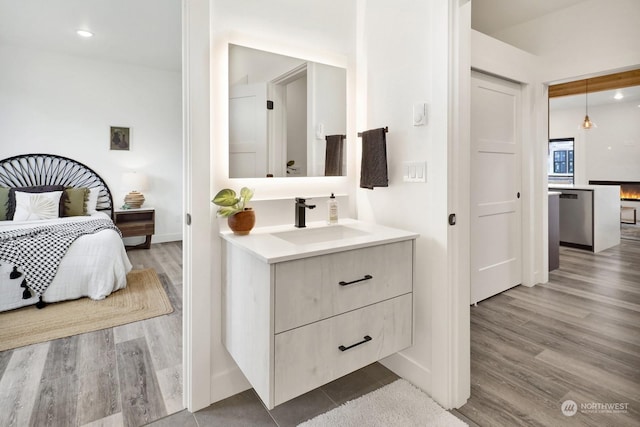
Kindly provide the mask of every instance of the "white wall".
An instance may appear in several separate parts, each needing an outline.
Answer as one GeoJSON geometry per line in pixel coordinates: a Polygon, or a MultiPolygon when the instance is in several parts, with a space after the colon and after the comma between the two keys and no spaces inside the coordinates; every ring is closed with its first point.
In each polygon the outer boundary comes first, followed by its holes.
{"type": "MultiPolygon", "coordinates": [[[[529,209],[525,206],[525,215],[533,214],[527,232],[535,241],[531,246],[535,260],[534,283],[547,282],[546,260],[547,198],[544,194],[546,183],[548,112],[546,84],[559,83],[638,67],[640,63],[640,51],[637,47],[637,41],[640,37],[640,26],[636,25],[640,17],[640,3],[636,0],[590,0],[502,31],[494,35],[501,40],[473,31],[472,66],[488,72],[522,82],[528,82],[527,89],[529,99],[524,98],[525,120],[532,118],[535,122],[528,133],[523,136],[529,140],[530,156],[525,156],[531,171],[524,177],[530,184],[526,190],[537,193],[529,209]]],[[[586,165],[584,139],[579,134],[576,139],[576,181],[580,183],[587,180],[585,173],[586,165]]]]}
{"type": "Polygon", "coordinates": [[[357,189],[358,217],[363,220],[417,232],[420,236],[416,243],[416,259],[414,285],[414,345],[402,353],[416,371],[409,380],[430,393],[431,387],[432,301],[430,297],[434,280],[440,275],[447,249],[446,232],[446,151],[447,141],[434,138],[434,128],[442,118],[437,116],[443,105],[434,104],[433,71],[434,54],[431,48],[432,35],[430,29],[432,13],[430,2],[407,0],[390,3],[384,0],[367,0],[364,12],[364,36],[362,41],[363,57],[366,62],[366,97],[363,101],[366,117],[361,125],[363,130],[388,126],[387,151],[389,188],[357,189]],[[403,183],[402,163],[410,161],[427,161],[427,183],[403,183]],[[430,126],[412,127],[412,105],[418,102],[430,102],[430,126]],[[402,31],[398,31],[392,22],[402,22],[402,31]]]}
{"type": "MultiPolygon", "coordinates": [[[[448,0],[405,0],[391,4],[382,0],[360,0],[352,4],[336,0],[299,3],[293,0],[266,4],[256,0],[238,5],[232,2],[214,1],[212,5],[212,159],[213,191],[222,186],[255,185],[258,200],[252,203],[257,213],[257,225],[291,223],[293,212],[292,196],[310,194],[320,196],[318,188],[342,190],[346,196],[339,197],[341,216],[355,216],[355,210],[350,207],[357,199],[357,216],[361,219],[419,232],[415,280],[414,347],[384,362],[449,407],[460,405],[468,396],[468,288],[466,302],[466,341],[460,344],[444,332],[449,326],[452,288],[448,274],[448,226],[446,221],[448,209],[449,94],[449,18],[452,6],[448,0]],[[347,134],[350,153],[346,181],[323,178],[301,178],[297,180],[229,180],[226,176],[225,100],[227,95],[226,49],[229,42],[246,45],[298,57],[320,57],[318,61],[338,66],[344,56],[348,64],[347,115],[347,134]],[[360,140],[354,137],[356,132],[379,126],[389,126],[388,145],[390,187],[358,191],[360,140]],[[427,160],[427,184],[402,184],[401,164],[404,160],[427,160]],[[429,102],[429,126],[412,127],[412,107],[415,102],[429,102]],[[467,360],[466,374],[450,370],[450,366],[464,349],[462,363],[467,360]],[[462,381],[462,401],[451,392],[452,381],[462,381]],[[402,22],[402,32],[393,27],[392,22],[402,22]],[[357,130],[352,122],[357,114],[357,130]],[[435,347],[433,335],[439,336],[435,347]]],[[[212,400],[218,400],[250,387],[220,343],[220,243],[214,234],[225,224],[222,219],[214,219],[213,224],[212,256],[211,349],[212,400]]],[[[324,197],[318,197],[313,201],[321,207],[308,213],[325,218],[324,197]]]]}
{"type": "MultiPolygon", "coordinates": [[[[525,108],[524,120],[533,120],[531,130],[524,135],[529,154],[524,153],[525,165],[531,169],[523,178],[528,181],[527,191],[536,194],[529,207],[524,205],[525,216],[531,214],[532,218],[526,231],[534,241],[530,246],[535,268],[531,275],[525,270],[525,276],[533,277],[531,284],[547,281],[546,260],[547,205],[546,186],[548,111],[546,84],[557,83],[629,69],[637,68],[640,63],[640,51],[637,47],[637,41],[640,37],[640,27],[636,24],[640,18],[640,3],[636,0],[591,0],[507,29],[494,35],[501,40],[472,31],[472,66],[481,70],[518,81],[527,83],[523,104],[525,108]]],[[[576,140],[576,169],[587,161],[580,158],[582,140],[579,136],[576,140]]],[[[587,179],[578,173],[575,178],[581,181],[587,179]]]]}
{"type": "MultiPolygon", "coordinates": [[[[211,196],[221,188],[230,187],[237,190],[242,186],[248,186],[255,189],[255,197],[251,204],[256,212],[256,227],[271,224],[293,224],[294,196],[316,197],[314,201],[321,208],[308,211],[308,221],[326,219],[326,211],[322,205],[331,191],[340,196],[340,217],[355,217],[355,203],[352,197],[347,197],[353,190],[355,141],[355,108],[347,108],[348,160],[348,177],[329,177],[238,179],[228,179],[227,111],[228,97],[228,42],[321,63],[347,68],[347,103],[353,107],[355,88],[355,3],[339,0],[314,0],[303,2],[295,0],[278,0],[267,2],[260,0],[245,0],[241,2],[210,0],[211,59],[211,196]]],[[[211,400],[216,401],[246,389],[249,385],[221,343],[221,268],[220,264],[221,248],[217,232],[226,226],[224,220],[216,218],[212,209],[211,221],[212,231],[211,252],[208,257],[212,276],[210,305],[211,339],[211,400]]]]}
{"type": "Polygon", "coordinates": [[[359,12],[359,84],[359,128],[366,129],[388,126],[387,147],[389,187],[371,190],[357,189],[358,215],[361,219],[420,233],[416,243],[414,282],[414,346],[385,360],[384,364],[428,393],[443,406],[448,408],[461,406],[469,396],[469,306],[468,271],[452,272],[457,267],[466,268],[468,256],[458,256],[468,251],[463,233],[468,232],[468,202],[461,201],[451,190],[468,191],[468,184],[460,183],[457,168],[465,163],[452,147],[464,144],[465,105],[459,105],[457,99],[458,84],[468,84],[468,28],[457,27],[468,25],[470,13],[466,2],[404,0],[392,3],[382,0],[365,0],[359,12]],[[403,183],[403,165],[404,161],[427,161],[426,183],[403,183]],[[428,103],[428,125],[412,126],[413,104],[422,102],[428,103]],[[457,227],[449,227],[447,220],[449,212],[457,212],[461,221],[457,227]],[[466,65],[463,76],[459,74],[462,63],[466,65]],[[402,30],[391,24],[402,21],[402,30]]]}
{"type": "MultiPolygon", "coordinates": [[[[316,176],[322,176],[325,172],[326,148],[326,135],[341,134],[345,135],[347,130],[347,103],[346,70],[342,68],[329,66],[324,64],[312,63],[308,69],[310,84],[309,89],[313,98],[309,105],[311,112],[308,134],[309,175],[316,176]]],[[[358,142],[352,139],[352,145],[358,142]]],[[[343,167],[346,162],[346,157],[343,162],[343,167]]]]}
{"type": "Polygon", "coordinates": [[[640,38],[640,2],[636,0],[589,0],[528,22],[494,33],[493,37],[497,38],[540,57],[544,64],[540,71],[544,82],[601,72],[607,70],[617,70],[640,64],[640,50],[637,45],[640,38]]]}
{"type": "Polygon", "coordinates": [[[124,171],[139,171],[149,175],[150,189],[144,192],[147,206],[156,208],[156,231],[153,242],[181,240],[181,188],[182,174],[180,161],[182,148],[181,79],[180,73],[124,64],[112,63],[37,50],[0,46],[0,157],[5,158],[13,155],[38,152],[57,154],[77,160],[93,169],[105,180],[113,195],[116,208],[122,205],[124,195],[132,189],[123,188],[121,178],[124,171]],[[110,126],[130,127],[130,151],[110,151],[109,146],[110,126]]]}
{"type": "Polygon", "coordinates": [[[550,111],[549,122],[549,132],[550,138],[559,138],[574,137],[576,141],[575,153],[576,157],[575,172],[577,184],[588,184],[588,180],[640,181],[640,122],[638,118],[640,113],[637,101],[593,106],[589,106],[589,116],[597,124],[597,128],[586,131],[577,128],[584,117],[585,112],[584,108],[563,109],[550,111]]]}
{"type": "MultiPolygon", "coordinates": [[[[460,380],[439,371],[434,361],[451,356],[442,349],[431,345],[433,335],[445,330],[447,318],[438,314],[447,310],[443,296],[448,290],[446,248],[447,178],[447,111],[448,71],[447,32],[449,21],[444,9],[449,6],[447,0],[385,2],[381,0],[359,0],[345,3],[341,0],[302,2],[293,0],[228,2],[213,0],[211,14],[211,151],[212,193],[223,185],[239,186],[246,184],[259,186],[258,197],[275,200],[256,201],[259,225],[290,223],[293,210],[290,200],[281,201],[299,191],[303,194],[321,194],[334,184],[348,195],[357,193],[358,217],[418,231],[422,236],[418,244],[419,268],[416,275],[416,295],[421,312],[416,313],[416,348],[404,353],[405,363],[414,366],[419,377],[411,380],[432,393],[432,378],[438,376],[449,382],[460,380]],[[350,156],[348,185],[341,180],[302,178],[298,182],[234,180],[226,179],[225,135],[226,65],[226,45],[228,41],[299,57],[316,56],[325,59],[335,57],[336,52],[346,55],[350,67],[348,97],[349,111],[348,136],[355,139],[354,132],[376,126],[389,126],[389,159],[391,186],[370,191],[353,189],[359,171],[353,172],[358,156],[350,156]],[[424,184],[401,184],[398,167],[401,161],[408,158],[413,160],[422,158],[428,161],[428,182],[424,184]],[[412,102],[430,102],[430,124],[422,129],[410,126],[412,102]],[[402,206],[410,206],[410,212],[402,222],[398,212],[402,206]],[[357,57],[358,80],[354,79],[354,65],[357,57]],[[291,212],[290,217],[278,218],[281,212],[291,212]],[[356,52],[353,40],[357,37],[360,44],[356,52]],[[352,34],[347,28],[357,29],[357,35],[352,34]],[[358,128],[352,126],[356,115],[358,128]],[[352,110],[356,100],[358,109],[352,110]],[[356,85],[358,97],[353,92],[356,85]]],[[[211,250],[200,254],[199,268],[210,267],[203,263],[212,261],[211,271],[212,281],[201,284],[196,289],[200,296],[211,296],[208,309],[200,308],[194,311],[193,322],[201,322],[210,316],[211,338],[211,400],[215,401],[248,387],[220,344],[220,245],[216,233],[223,222],[212,217],[211,250]]],[[[531,175],[528,179],[528,191],[541,193],[547,189],[539,187],[546,175],[546,93],[542,84],[532,84],[528,88],[525,110],[535,130],[529,137],[531,175]]],[[[475,51],[475,59],[485,71],[507,71],[505,75],[522,76],[520,81],[532,80],[531,74],[542,72],[541,67],[532,68],[531,58],[507,46],[497,47],[493,41],[482,44],[482,50],[475,51]]],[[[546,203],[529,207],[535,211],[529,233],[546,233],[546,203]]],[[[537,242],[535,264],[540,265],[541,242],[537,242]]],[[[203,186],[193,196],[203,200],[207,195],[203,186]]],[[[340,210],[353,215],[351,207],[354,197],[346,197],[349,208],[340,210]]],[[[203,205],[193,213],[199,216],[210,214],[203,205]]],[[[200,152],[206,152],[205,141],[200,137],[197,143],[200,152]]],[[[191,57],[197,64],[203,53],[199,51],[191,57]]],[[[195,113],[204,113],[206,108],[194,107],[195,113]]],[[[189,4],[203,3],[207,0],[188,0],[189,4]]],[[[325,214],[317,209],[310,213],[325,214]]],[[[191,298],[199,302],[198,294],[191,298]]]]}
{"type": "MultiPolygon", "coordinates": [[[[305,196],[324,196],[329,190],[339,194],[347,194],[351,185],[346,177],[322,178],[307,178],[303,181],[283,178],[243,180],[228,180],[228,166],[223,163],[228,154],[227,139],[227,116],[226,105],[221,102],[227,95],[228,56],[227,52],[229,43],[340,67],[349,68],[347,98],[348,103],[354,98],[355,30],[355,4],[341,2],[337,0],[322,3],[318,0],[303,3],[292,0],[279,0],[268,3],[257,0],[238,2],[213,0],[211,14],[212,48],[212,116],[214,123],[212,130],[214,163],[220,161],[215,171],[215,187],[247,185],[256,190],[256,199],[288,198],[302,190],[305,196]]],[[[354,147],[357,139],[353,133],[348,144],[348,167],[353,167],[354,157],[354,147]]],[[[352,116],[348,121],[353,126],[353,108],[347,112],[352,116]]],[[[353,203],[349,211],[354,214],[353,203]]],[[[347,129],[349,133],[355,131],[347,129]]]]}

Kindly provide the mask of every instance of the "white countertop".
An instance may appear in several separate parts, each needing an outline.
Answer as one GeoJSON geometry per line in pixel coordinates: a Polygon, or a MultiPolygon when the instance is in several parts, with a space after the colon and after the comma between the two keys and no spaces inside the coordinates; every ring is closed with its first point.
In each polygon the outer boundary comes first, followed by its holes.
{"type": "Polygon", "coordinates": [[[560,191],[548,191],[548,195],[551,196],[559,195],[563,193],[560,191]]]}
{"type": "Polygon", "coordinates": [[[369,223],[343,217],[337,224],[365,232],[361,235],[323,242],[304,244],[295,244],[273,235],[275,233],[298,230],[311,230],[315,228],[334,227],[323,221],[309,222],[305,229],[298,229],[292,225],[284,225],[254,228],[249,235],[242,236],[236,235],[229,231],[219,233],[223,239],[238,247],[250,252],[260,259],[270,264],[280,262],[354,249],[407,240],[416,239],[419,234],[376,224],[369,223]]]}
{"type": "Polygon", "coordinates": [[[606,188],[610,188],[617,187],[619,192],[619,186],[611,185],[583,185],[561,184],[549,184],[548,187],[551,190],[559,189],[576,190],[589,190],[591,191],[606,188]]]}

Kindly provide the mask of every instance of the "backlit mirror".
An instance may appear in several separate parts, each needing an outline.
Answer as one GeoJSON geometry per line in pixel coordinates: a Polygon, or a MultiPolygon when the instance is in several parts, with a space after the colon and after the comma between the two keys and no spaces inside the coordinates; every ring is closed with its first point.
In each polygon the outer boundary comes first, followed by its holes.
{"type": "Polygon", "coordinates": [[[347,116],[346,93],[346,69],[241,46],[229,44],[229,178],[330,176],[346,175],[346,132],[347,116]]]}

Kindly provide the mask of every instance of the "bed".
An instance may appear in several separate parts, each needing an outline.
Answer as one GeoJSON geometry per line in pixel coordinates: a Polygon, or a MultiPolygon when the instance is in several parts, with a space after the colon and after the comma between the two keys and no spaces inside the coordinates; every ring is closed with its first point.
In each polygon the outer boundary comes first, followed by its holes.
{"type": "Polygon", "coordinates": [[[53,273],[53,279],[48,281],[46,289],[40,294],[29,286],[22,286],[28,274],[33,272],[23,265],[19,268],[11,263],[5,252],[1,252],[4,259],[0,259],[0,312],[34,304],[42,307],[46,303],[88,297],[97,300],[103,299],[112,292],[126,286],[126,276],[132,267],[124,247],[120,234],[113,224],[113,201],[109,188],[101,177],[86,165],[65,157],[48,154],[27,154],[0,160],[0,190],[7,200],[0,207],[8,209],[0,219],[0,235],[5,236],[10,233],[23,236],[44,229],[68,230],[98,224],[91,233],[68,239],[73,241],[63,252],[62,258],[53,273]],[[25,214],[24,200],[30,201],[32,206],[43,200],[51,204],[47,197],[57,196],[61,192],[59,203],[59,214],[41,218],[29,211],[25,214]],[[84,194],[84,204],[81,212],[73,212],[74,207],[69,200],[76,194],[84,194]],[[11,219],[6,218],[11,213],[11,219]]]}

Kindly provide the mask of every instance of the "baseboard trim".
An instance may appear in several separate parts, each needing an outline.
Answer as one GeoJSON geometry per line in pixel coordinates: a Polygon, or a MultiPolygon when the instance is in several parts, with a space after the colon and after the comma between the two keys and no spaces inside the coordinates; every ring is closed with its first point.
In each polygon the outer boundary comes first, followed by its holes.
{"type": "Polygon", "coordinates": [[[214,374],[211,379],[211,404],[235,395],[251,388],[250,384],[238,367],[234,367],[225,371],[214,374]]]}
{"type": "Polygon", "coordinates": [[[430,369],[420,364],[403,353],[399,352],[380,360],[380,363],[401,377],[405,379],[431,396],[432,381],[430,369]]]}
{"type": "MultiPolygon", "coordinates": [[[[175,233],[171,234],[153,235],[151,242],[152,244],[159,243],[163,243],[177,241],[182,241],[183,237],[181,233],[175,233]]],[[[136,245],[144,242],[146,237],[124,237],[123,242],[127,245],[136,245]]]]}
{"type": "Polygon", "coordinates": [[[177,241],[182,241],[183,239],[182,233],[171,233],[173,234],[168,234],[156,235],[152,236],[152,243],[161,243],[177,241]]]}

